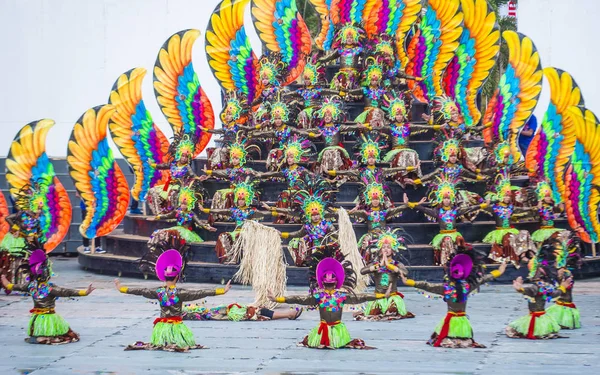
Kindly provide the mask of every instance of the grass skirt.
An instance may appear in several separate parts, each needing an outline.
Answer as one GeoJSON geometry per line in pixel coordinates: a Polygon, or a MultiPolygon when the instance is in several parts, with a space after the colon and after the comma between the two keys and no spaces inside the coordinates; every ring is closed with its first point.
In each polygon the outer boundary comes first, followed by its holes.
{"type": "Polygon", "coordinates": [[[46,344],[61,344],[79,341],[79,336],[71,330],[68,323],[58,314],[53,313],[51,314],[32,314],[28,326],[28,331],[30,335],[30,338],[25,340],[31,343],[46,344]]]}
{"type": "MultiPolygon", "coordinates": [[[[485,348],[485,346],[474,341],[473,336],[473,331],[470,322],[466,316],[455,316],[450,319],[448,334],[440,343],[440,347],[447,348],[485,348]]],[[[442,330],[445,319],[444,317],[436,327],[427,344],[433,346],[437,340],[439,335],[442,330]]]]}
{"type": "Polygon", "coordinates": [[[150,343],[137,342],[133,345],[129,345],[125,350],[159,350],[185,352],[191,349],[201,349],[205,347],[196,344],[192,331],[183,323],[177,323],[159,322],[154,325],[150,343]]]}
{"type": "Polygon", "coordinates": [[[543,242],[553,235],[554,234],[558,232],[563,231],[563,229],[555,228],[542,228],[532,233],[531,238],[534,242],[539,243],[543,242]]]}
{"type": "MultiPolygon", "coordinates": [[[[550,316],[546,314],[536,317],[536,320],[533,334],[536,339],[550,339],[559,338],[558,333],[560,329],[559,324],[550,316]]],[[[529,314],[510,323],[506,328],[506,333],[508,337],[515,338],[527,338],[530,323],[533,318],[531,314],[529,314]]]]}
{"type": "Polygon", "coordinates": [[[494,230],[487,234],[483,240],[484,243],[493,244],[497,244],[501,245],[503,242],[503,237],[507,234],[511,234],[516,235],[520,234],[518,230],[514,228],[506,228],[504,229],[498,229],[494,230]]]}
{"type": "Polygon", "coordinates": [[[191,242],[200,243],[205,241],[199,236],[199,235],[185,227],[181,226],[174,226],[176,227],[167,228],[167,230],[176,230],[180,235],[186,242],[191,242]]]}
{"type": "Polygon", "coordinates": [[[441,248],[441,244],[444,238],[449,236],[452,240],[452,242],[456,242],[457,238],[462,237],[462,235],[457,231],[454,232],[448,233],[438,233],[433,239],[430,244],[435,250],[439,250],[441,248]]]}
{"type": "Polygon", "coordinates": [[[321,342],[323,333],[319,333],[321,325],[314,328],[311,331],[299,345],[300,345],[312,348],[325,349],[337,349],[341,348],[362,349],[373,349],[370,347],[366,346],[362,340],[358,339],[352,339],[344,323],[340,323],[332,326],[328,326],[328,330],[329,345],[322,345],[321,342]]]}
{"type": "Polygon", "coordinates": [[[392,295],[392,296],[371,301],[367,304],[363,312],[360,312],[354,315],[355,320],[396,320],[416,317],[412,313],[407,311],[405,305],[403,298],[399,295],[392,295]]]}
{"type": "Polygon", "coordinates": [[[551,317],[559,324],[562,329],[577,329],[581,328],[580,319],[580,314],[579,310],[575,307],[569,307],[562,305],[558,304],[554,304],[546,309],[546,315],[551,317]]]}

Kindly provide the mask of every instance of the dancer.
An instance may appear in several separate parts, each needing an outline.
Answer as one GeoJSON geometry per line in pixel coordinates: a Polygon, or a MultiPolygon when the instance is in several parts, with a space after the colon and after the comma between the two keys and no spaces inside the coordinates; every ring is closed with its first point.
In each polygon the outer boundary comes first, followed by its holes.
{"type": "Polygon", "coordinates": [[[506,328],[506,335],[511,338],[525,338],[533,340],[538,339],[552,339],[559,338],[560,325],[550,316],[546,315],[545,308],[546,302],[566,294],[567,288],[571,287],[572,281],[572,277],[564,278],[560,283],[558,288],[554,286],[557,278],[555,267],[556,256],[554,253],[555,249],[552,243],[547,243],[540,248],[536,257],[531,260],[529,264],[529,270],[528,283],[524,284],[522,276],[513,281],[513,287],[518,293],[523,294],[528,301],[529,314],[510,323],[506,328]]]}
{"type": "Polygon", "coordinates": [[[28,326],[28,332],[29,336],[25,341],[32,344],[65,344],[79,341],[79,335],[71,329],[68,323],[59,315],[55,313],[55,302],[58,297],[70,297],[87,296],[95,290],[91,283],[86,290],[76,290],[59,287],[50,282],[51,272],[48,258],[43,250],[37,249],[30,254],[29,261],[29,267],[32,280],[27,284],[11,284],[3,274],[1,278],[3,287],[8,291],[28,292],[33,299],[34,307],[30,312],[32,313],[28,326]]]}
{"type": "Polygon", "coordinates": [[[346,24],[341,27],[334,38],[334,42],[332,46],[332,52],[317,61],[324,63],[340,58],[340,68],[331,81],[331,88],[337,90],[348,91],[356,88],[359,82],[358,64],[360,60],[364,55],[363,43],[364,39],[364,30],[352,24],[346,24]]]}
{"type": "Polygon", "coordinates": [[[188,304],[183,307],[183,320],[197,320],[206,321],[210,320],[225,321],[260,321],[279,320],[283,319],[294,320],[298,319],[304,310],[303,308],[280,310],[273,310],[265,307],[255,306],[251,304],[246,305],[235,303],[225,305],[220,305],[215,307],[209,308],[202,305],[188,304]]]}
{"type": "Polygon", "coordinates": [[[540,221],[540,229],[539,229],[532,233],[531,238],[537,244],[541,244],[549,238],[557,233],[563,231],[563,229],[555,228],[554,223],[556,216],[555,212],[557,208],[552,197],[552,190],[549,184],[544,181],[539,181],[535,190],[538,201],[537,209],[540,221]]]}
{"type": "Polygon", "coordinates": [[[369,302],[362,312],[356,313],[354,316],[355,320],[395,320],[409,318],[414,318],[414,314],[407,311],[404,301],[404,296],[397,289],[399,274],[408,274],[405,266],[394,258],[397,253],[402,250],[406,250],[404,238],[396,234],[395,231],[388,230],[379,235],[373,252],[375,253],[375,261],[369,264],[361,270],[361,274],[367,274],[372,275],[375,285],[375,292],[378,300],[369,302]],[[381,298],[389,291],[389,297],[385,298],[381,298]]]}
{"type": "Polygon", "coordinates": [[[445,318],[439,323],[427,344],[435,347],[454,348],[466,348],[470,347],[485,348],[485,346],[475,341],[472,327],[466,314],[467,301],[470,293],[478,288],[481,284],[500,277],[506,269],[506,263],[502,264],[499,268],[486,275],[483,274],[482,261],[483,255],[477,254],[475,250],[461,247],[451,260],[443,283],[435,284],[409,279],[402,273],[398,274],[405,285],[421,289],[442,296],[444,301],[447,305],[448,311],[445,318]]]}
{"type": "Polygon", "coordinates": [[[196,300],[210,296],[226,294],[230,288],[230,281],[225,287],[214,290],[200,290],[190,291],[178,288],[176,284],[180,275],[183,263],[181,255],[177,250],[168,250],[158,258],[155,269],[158,279],[165,282],[163,286],[156,288],[129,288],[121,285],[119,279],[115,279],[115,286],[121,293],[138,295],[159,301],[161,313],[160,318],[155,319],[153,332],[149,343],[139,342],[130,345],[124,350],[159,350],[185,352],[191,349],[203,349],[203,345],[197,345],[194,339],[192,331],[182,323],[182,310],[183,302],[196,300]]]}
{"type": "MultiPolygon", "coordinates": [[[[306,305],[311,306],[318,306],[321,322],[317,327],[313,328],[300,344],[306,347],[321,349],[337,349],[341,348],[362,349],[374,349],[365,345],[364,340],[352,339],[345,325],[341,322],[344,304],[357,304],[376,299],[376,295],[355,294],[351,291],[355,283],[354,272],[349,263],[343,264],[333,258],[325,258],[318,263],[316,273],[318,288],[311,295],[305,296],[300,295],[283,297],[269,293],[269,299],[274,302],[281,303],[306,305]]],[[[389,292],[384,296],[389,298],[389,292]]]]}

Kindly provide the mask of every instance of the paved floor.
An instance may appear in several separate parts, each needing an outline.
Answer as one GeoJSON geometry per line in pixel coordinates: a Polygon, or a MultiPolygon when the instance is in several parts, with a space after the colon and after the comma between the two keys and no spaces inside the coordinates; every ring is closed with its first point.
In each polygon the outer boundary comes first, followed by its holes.
{"type": "MultiPolygon", "coordinates": [[[[329,351],[297,347],[296,343],[316,324],[317,312],[307,312],[298,321],[244,322],[189,322],[198,342],[210,348],[189,353],[145,352],[125,352],[122,347],[137,340],[148,340],[158,309],[156,305],[141,297],[119,294],[112,285],[113,277],[89,273],[79,269],[75,259],[56,259],[54,283],[74,288],[85,288],[91,281],[98,289],[88,298],[64,299],[58,301],[57,310],[81,336],[81,342],[60,346],[29,345],[23,342],[31,300],[22,296],[0,296],[0,374],[186,374],[215,373],[310,373],[347,374],[351,373],[456,374],[598,374],[600,370],[600,279],[581,281],[576,285],[575,300],[582,313],[583,329],[564,333],[567,339],[538,341],[508,339],[503,333],[505,324],[526,313],[526,301],[509,286],[489,285],[471,299],[468,312],[479,342],[488,345],[486,349],[452,350],[431,348],[424,343],[445,311],[445,304],[439,300],[429,299],[412,289],[404,289],[408,309],[417,315],[416,319],[393,322],[353,322],[346,313],[349,332],[379,349],[370,351],[343,350],[329,351]]],[[[252,294],[248,287],[235,286],[226,296],[208,298],[207,305],[252,301],[252,294]]],[[[131,286],[155,286],[158,282],[123,278],[123,284],[131,286]]],[[[215,286],[188,284],[186,288],[215,286]]],[[[295,288],[289,293],[302,293],[303,289],[295,288]]]]}

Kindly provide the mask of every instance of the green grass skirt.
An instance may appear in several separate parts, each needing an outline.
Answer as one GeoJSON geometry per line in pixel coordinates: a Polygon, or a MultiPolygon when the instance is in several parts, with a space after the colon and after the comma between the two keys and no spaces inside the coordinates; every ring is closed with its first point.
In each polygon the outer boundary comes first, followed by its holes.
{"type": "Polygon", "coordinates": [[[497,229],[492,231],[486,235],[482,242],[490,244],[502,244],[502,240],[505,235],[510,233],[511,234],[518,235],[519,231],[517,229],[513,228],[507,228],[505,229],[497,229]]]}
{"type": "Polygon", "coordinates": [[[183,323],[178,323],[174,324],[172,323],[158,322],[154,327],[150,341],[152,345],[159,347],[174,345],[180,348],[194,347],[196,344],[192,331],[183,323]]]}
{"type": "MultiPolygon", "coordinates": [[[[464,339],[473,338],[473,332],[471,324],[466,316],[456,316],[451,319],[449,325],[448,338],[459,338],[464,339]]],[[[443,326],[445,319],[444,317],[438,324],[435,329],[435,333],[439,335],[443,326]]]]}
{"type": "Polygon", "coordinates": [[[189,229],[182,226],[174,226],[176,227],[167,228],[167,230],[174,230],[178,231],[181,237],[187,242],[191,242],[200,243],[205,241],[197,234],[193,231],[189,230],[189,229]]]}
{"type": "Polygon", "coordinates": [[[545,228],[543,229],[539,229],[532,233],[531,238],[534,242],[540,243],[545,241],[555,233],[562,231],[564,229],[554,228],[545,228]]]}
{"type": "Polygon", "coordinates": [[[399,315],[406,315],[407,312],[403,298],[397,295],[394,295],[387,298],[383,298],[372,301],[369,302],[365,308],[364,315],[371,315],[371,311],[374,309],[380,309],[382,314],[386,314],[388,310],[392,303],[395,303],[399,315]]]}
{"type": "Polygon", "coordinates": [[[41,337],[51,337],[65,335],[69,330],[69,325],[59,314],[33,314],[30,319],[28,326],[28,332],[33,334],[30,336],[41,337]]]}
{"type": "Polygon", "coordinates": [[[457,238],[462,236],[457,230],[456,232],[446,233],[438,233],[433,239],[430,244],[435,250],[439,250],[441,248],[441,244],[444,238],[445,237],[449,237],[453,240],[451,241],[454,242],[458,239],[457,238]]]}
{"type": "MultiPolygon", "coordinates": [[[[340,323],[333,326],[328,326],[328,335],[331,348],[341,348],[349,344],[352,340],[348,331],[344,323],[340,323]]],[[[312,348],[321,348],[321,340],[322,334],[318,334],[320,325],[311,330],[307,337],[308,339],[308,346],[312,348]]]]}
{"type": "MultiPolygon", "coordinates": [[[[535,326],[534,331],[534,336],[540,338],[549,335],[555,334],[559,332],[560,328],[559,324],[549,315],[545,314],[536,318],[535,326]]],[[[530,323],[532,318],[533,317],[529,314],[510,323],[509,326],[524,337],[526,337],[528,333],[530,323]]]]}
{"type": "Polygon", "coordinates": [[[561,328],[566,329],[577,329],[581,328],[580,319],[580,313],[578,309],[560,305],[554,304],[546,309],[546,315],[551,317],[559,324],[561,328]]]}

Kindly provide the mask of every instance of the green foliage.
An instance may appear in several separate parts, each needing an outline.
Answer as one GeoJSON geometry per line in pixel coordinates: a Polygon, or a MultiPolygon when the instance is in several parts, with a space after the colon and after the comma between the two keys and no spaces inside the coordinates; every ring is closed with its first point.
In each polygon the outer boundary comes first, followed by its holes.
{"type": "Polygon", "coordinates": [[[299,11],[306,23],[312,37],[314,38],[319,33],[320,29],[320,23],[319,16],[315,9],[309,0],[295,0],[299,11]]]}

